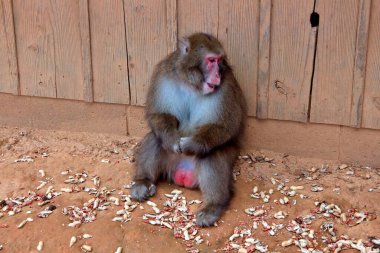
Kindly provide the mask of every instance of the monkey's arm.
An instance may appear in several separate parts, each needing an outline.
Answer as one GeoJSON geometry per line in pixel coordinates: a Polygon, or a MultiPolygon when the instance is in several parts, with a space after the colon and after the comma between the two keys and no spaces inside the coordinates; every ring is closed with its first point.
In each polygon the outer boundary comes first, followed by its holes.
{"type": "Polygon", "coordinates": [[[225,127],[219,125],[213,124],[208,124],[198,128],[196,132],[193,136],[180,138],[179,146],[179,150],[184,153],[190,155],[202,155],[206,154],[215,148],[226,143],[234,137],[235,133],[230,131],[225,127]]]}
{"type": "Polygon", "coordinates": [[[178,130],[179,123],[178,119],[174,116],[170,114],[164,113],[152,113],[147,115],[147,119],[150,127],[155,135],[160,141],[163,148],[167,150],[173,150],[174,143],[178,143],[179,139],[179,135],[178,130]]]}

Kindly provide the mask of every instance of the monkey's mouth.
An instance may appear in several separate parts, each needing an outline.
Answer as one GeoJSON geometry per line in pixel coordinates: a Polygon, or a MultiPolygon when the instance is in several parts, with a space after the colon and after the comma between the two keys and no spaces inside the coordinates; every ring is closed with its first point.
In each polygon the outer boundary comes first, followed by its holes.
{"type": "Polygon", "coordinates": [[[216,84],[207,83],[208,87],[211,89],[215,89],[216,84]]]}

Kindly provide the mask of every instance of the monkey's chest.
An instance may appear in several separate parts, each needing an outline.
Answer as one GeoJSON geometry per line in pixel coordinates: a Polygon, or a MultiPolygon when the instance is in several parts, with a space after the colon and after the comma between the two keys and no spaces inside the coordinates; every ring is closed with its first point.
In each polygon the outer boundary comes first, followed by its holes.
{"type": "Polygon", "coordinates": [[[205,96],[198,93],[199,92],[188,87],[187,85],[179,84],[170,80],[165,80],[160,84],[157,94],[157,103],[155,108],[157,112],[170,114],[176,117],[180,123],[179,126],[181,132],[191,134],[196,127],[210,123],[217,122],[218,120],[218,113],[217,113],[221,106],[221,94],[217,93],[205,96]]]}
{"type": "Polygon", "coordinates": [[[190,158],[185,158],[184,156],[178,163],[175,167],[174,172],[172,175],[172,178],[175,184],[185,187],[190,188],[196,187],[198,184],[196,175],[195,170],[195,163],[194,159],[190,158]]]}

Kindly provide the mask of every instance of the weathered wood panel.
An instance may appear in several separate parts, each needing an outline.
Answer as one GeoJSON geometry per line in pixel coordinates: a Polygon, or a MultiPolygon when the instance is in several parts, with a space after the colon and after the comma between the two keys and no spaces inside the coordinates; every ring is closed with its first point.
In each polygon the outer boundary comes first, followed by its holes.
{"type": "Polygon", "coordinates": [[[235,75],[238,80],[240,85],[242,88],[248,104],[248,114],[255,117],[256,111],[257,75],[258,61],[258,45],[259,23],[259,1],[252,1],[238,0],[234,1],[226,0],[221,0],[219,3],[219,15],[218,36],[226,51],[228,59],[234,70],[235,75]]]}
{"type": "Polygon", "coordinates": [[[93,90],[94,100],[97,102],[116,103],[125,104],[129,103],[129,91],[128,74],[127,51],[125,33],[124,9],[122,0],[98,0],[89,2],[90,24],[92,65],[93,69],[93,90]]]}
{"type": "Polygon", "coordinates": [[[188,35],[195,32],[203,32],[212,34],[217,37],[219,19],[218,15],[219,9],[218,0],[179,0],[178,3],[178,33],[180,37],[188,35]]]}
{"type": "Polygon", "coordinates": [[[313,9],[314,0],[294,0],[290,1],[272,0],[271,24],[269,80],[268,95],[268,118],[306,122],[309,103],[309,98],[312,74],[316,33],[312,28],[310,22],[310,15],[313,9]]]}
{"type": "Polygon", "coordinates": [[[130,88],[131,92],[131,104],[136,105],[145,105],[146,93],[150,84],[150,79],[155,65],[168,54],[168,52],[172,51],[176,42],[172,41],[176,26],[173,8],[175,8],[174,1],[169,2],[170,5],[167,12],[166,0],[147,0],[143,1],[133,0],[125,0],[126,35],[127,39],[130,88]]]}
{"type": "Polygon", "coordinates": [[[167,31],[167,44],[168,54],[175,51],[177,47],[178,26],[178,21],[177,10],[178,12],[177,5],[177,0],[166,0],[166,21],[167,27],[166,25],[167,31]]]}
{"type": "Polygon", "coordinates": [[[268,89],[269,85],[270,47],[271,10],[272,0],[260,0],[259,23],[259,41],[258,64],[258,68],[257,91],[257,95],[256,116],[261,119],[266,119],[268,116],[268,89]]]}
{"type": "Polygon", "coordinates": [[[91,51],[90,32],[89,15],[89,11],[88,0],[79,0],[79,9],[80,17],[79,15],[80,21],[79,19],[80,25],[80,34],[82,54],[83,78],[83,97],[86,102],[93,102],[92,72],[91,51]]]}
{"type": "Polygon", "coordinates": [[[12,11],[12,4],[11,0],[1,0],[0,3],[0,92],[10,93],[14,94],[18,94],[18,78],[17,61],[15,39],[13,18],[12,11]]]}
{"type": "Polygon", "coordinates": [[[327,123],[343,125],[350,125],[351,109],[351,105],[353,93],[353,74],[355,63],[356,32],[358,26],[359,0],[318,0],[316,9],[320,16],[317,51],[312,96],[310,122],[327,123]]]}
{"type": "Polygon", "coordinates": [[[354,127],[360,127],[362,120],[363,104],[363,100],[365,84],[366,61],[367,55],[368,37],[370,17],[371,0],[360,0],[359,14],[358,19],[358,25],[356,38],[356,42],[355,57],[352,94],[351,110],[350,121],[350,125],[354,127]]]}
{"type": "Polygon", "coordinates": [[[21,94],[23,95],[64,98],[71,99],[83,99],[83,89],[79,88],[82,84],[82,66],[80,36],[79,25],[79,10],[78,1],[72,0],[32,1],[14,0],[14,13],[17,48],[19,63],[21,94]]]}
{"type": "Polygon", "coordinates": [[[373,128],[380,129],[380,61],[380,28],[380,1],[374,0],[371,7],[370,23],[368,45],[366,71],[364,99],[363,110],[363,116],[362,127],[369,128],[373,128]]]}

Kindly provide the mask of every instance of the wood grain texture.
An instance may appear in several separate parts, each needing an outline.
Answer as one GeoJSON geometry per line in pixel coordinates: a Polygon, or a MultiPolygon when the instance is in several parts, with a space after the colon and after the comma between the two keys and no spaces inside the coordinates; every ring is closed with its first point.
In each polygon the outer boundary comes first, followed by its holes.
{"type": "Polygon", "coordinates": [[[78,89],[78,85],[82,85],[82,67],[79,24],[79,11],[78,2],[73,0],[31,1],[14,0],[14,13],[17,48],[19,63],[21,93],[22,95],[79,99],[83,99],[83,89],[78,89]]]}
{"type": "Polygon", "coordinates": [[[178,30],[178,26],[177,5],[177,0],[166,0],[166,14],[167,34],[167,44],[168,54],[176,50],[177,46],[178,30]]]}
{"type": "Polygon", "coordinates": [[[89,11],[88,0],[79,0],[79,11],[80,15],[79,17],[80,27],[80,31],[81,47],[82,55],[83,77],[83,97],[84,101],[89,102],[93,102],[92,74],[91,51],[90,32],[89,15],[89,11]]]}
{"type": "Polygon", "coordinates": [[[259,21],[259,41],[258,64],[257,95],[256,116],[261,119],[266,119],[268,116],[268,97],[270,62],[270,53],[271,15],[271,10],[272,0],[260,0],[259,21]]]}
{"type": "Polygon", "coordinates": [[[311,82],[313,66],[316,31],[310,27],[310,15],[313,9],[314,0],[294,0],[290,1],[272,0],[270,52],[270,65],[268,95],[268,118],[306,122],[307,118],[311,82]]]}
{"type": "Polygon", "coordinates": [[[353,87],[353,80],[355,61],[356,31],[358,26],[359,0],[337,0],[333,1],[327,0],[318,0],[316,10],[320,15],[320,20],[318,36],[318,42],[312,95],[310,119],[311,122],[345,125],[350,125],[352,95],[353,87]]]}
{"type": "Polygon", "coordinates": [[[380,129],[380,86],[379,82],[380,78],[380,43],[379,45],[380,37],[380,14],[380,1],[374,0],[376,1],[372,1],[369,32],[368,45],[367,59],[366,70],[365,87],[363,109],[363,114],[362,127],[367,128],[371,128],[380,129]]]}
{"type": "MultiPolygon", "coordinates": [[[[143,1],[133,0],[125,0],[126,33],[128,49],[128,55],[129,73],[131,96],[131,105],[144,105],[146,100],[146,94],[150,83],[150,79],[155,65],[167,55],[173,48],[174,41],[167,42],[168,38],[174,39],[173,35],[174,23],[167,23],[167,21],[172,22],[176,21],[174,17],[166,18],[166,0],[147,0],[143,1]]],[[[172,11],[168,13],[175,14],[172,11]]]]}
{"type": "Polygon", "coordinates": [[[12,4],[11,0],[1,0],[0,3],[0,92],[11,93],[17,95],[19,92],[18,70],[15,39],[14,26],[12,11],[12,4]]]}
{"type": "Polygon", "coordinates": [[[195,32],[203,32],[212,34],[217,37],[218,29],[218,13],[219,11],[218,0],[178,0],[178,33],[180,37],[183,37],[191,34],[195,32]]]}
{"type": "Polygon", "coordinates": [[[363,106],[364,91],[365,81],[366,63],[367,53],[368,40],[369,24],[370,16],[371,0],[360,0],[360,4],[356,42],[355,58],[354,71],[353,83],[352,96],[351,111],[350,122],[351,126],[359,128],[361,126],[363,106]]]}
{"type": "Polygon", "coordinates": [[[226,51],[229,62],[232,66],[236,77],[242,89],[247,101],[248,109],[248,114],[251,116],[255,116],[256,112],[257,75],[258,63],[258,45],[259,23],[259,2],[255,1],[235,0],[236,1],[222,0],[219,3],[219,14],[220,16],[218,36],[226,51]]]}
{"type": "Polygon", "coordinates": [[[89,2],[90,23],[91,45],[91,50],[93,74],[93,87],[94,101],[98,102],[113,103],[128,104],[130,100],[129,95],[128,70],[127,50],[126,46],[124,13],[122,0],[96,0],[89,2]]]}

